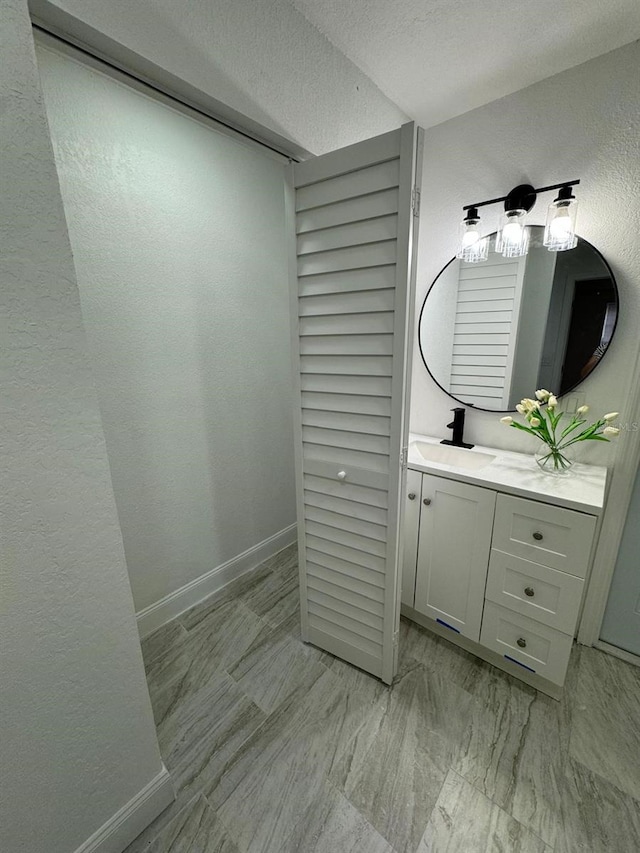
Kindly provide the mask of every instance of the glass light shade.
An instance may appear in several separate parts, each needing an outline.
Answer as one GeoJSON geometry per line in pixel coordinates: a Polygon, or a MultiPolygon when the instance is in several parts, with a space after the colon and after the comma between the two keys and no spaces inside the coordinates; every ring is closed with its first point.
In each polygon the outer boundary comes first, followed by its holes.
{"type": "Polygon", "coordinates": [[[473,263],[484,261],[488,258],[489,239],[481,237],[479,230],[480,219],[467,218],[460,224],[459,246],[457,257],[462,260],[473,263]]]}
{"type": "Polygon", "coordinates": [[[496,239],[495,251],[505,257],[518,257],[527,254],[529,245],[529,233],[525,225],[526,212],[523,208],[506,211],[501,218],[499,230],[496,239]]]}
{"type": "Polygon", "coordinates": [[[573,199],[557,199],[550,204],[548,210],[543,243],[551,251],[565,251],[573,248],[577,245],[576,228],[577,200],[573,199]]]}

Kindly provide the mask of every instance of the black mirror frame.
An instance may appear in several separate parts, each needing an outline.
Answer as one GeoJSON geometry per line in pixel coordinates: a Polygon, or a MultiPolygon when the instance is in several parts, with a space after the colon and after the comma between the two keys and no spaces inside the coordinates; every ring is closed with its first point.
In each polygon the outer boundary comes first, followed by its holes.
{"type": "MultiPolygon", "coordinates": [[[[434,376],[428,366],[422,346],[422,342],[420,333],[423,315],[428,298],[439,278],[451,263],[459,259],[454,256],[440,271],[431,284],[426,294],[421,308],[417,326],[417,336],[420,355],[425,368],[433,381],[443,392],[458,403],[470,409],[494,414],[509,413],[515,411],[515,409],[500,410],[496,409],[486,409],[459,399],[446,390],[434,376]]],[[[562,396],[566,396],[581,385],[597,368],[607,355],[616,332],[620,313],[620,296],[617,282],[610,265],[601,252],[589,241],[582,237],[575,235],[593,250],[603,263],[611,278],[616,293],[617,303],[617,312],[609,343],[602,356],[585,377],[564,391],[562,396]]],[[[544,227],[533,225],[535,227],[544,227]]]]}

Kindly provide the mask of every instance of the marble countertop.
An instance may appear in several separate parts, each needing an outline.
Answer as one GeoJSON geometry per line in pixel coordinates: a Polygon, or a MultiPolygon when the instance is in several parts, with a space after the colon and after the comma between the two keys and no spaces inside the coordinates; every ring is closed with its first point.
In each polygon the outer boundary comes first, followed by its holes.
{"type": "Polygon", "coordinates": [[[494,460],[480,469],[472,470],[426,460],[420,454],[415,443],[420,442],[439,445],[440,439],[434,437],[411,433],[409,437],[408,468],[496,490],[509,494],[544,502],[595,515],[601,515],[604,506],[607,468],[575,462],[567,476],[557,476],[546,474],[539,469],[532,455],[519,453],[476,445],[470,453],[481,452],[495,456],[494,460]]]}

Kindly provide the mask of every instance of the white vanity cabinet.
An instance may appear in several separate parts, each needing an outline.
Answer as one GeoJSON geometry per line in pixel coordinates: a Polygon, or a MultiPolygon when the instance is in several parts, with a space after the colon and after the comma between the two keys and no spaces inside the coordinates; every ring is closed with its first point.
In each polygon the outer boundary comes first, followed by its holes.
{"type": "MultiPolygon", "coordinates": [[[[468,474],[461,479],[408,469],[402,604],[404,614],[457,644],[558,698],[565,676],[590,567],[598,526],[598,504],[592,513],[576,510],[564,495],[544,494],[536,480],[536,499],[507,493],[503,484],[487,478],[487,486],[468,482],[468,474]]],[[[602,490],[598,501],[603,501],[606,471],[593,468],[602,490]]],[[[566,491],[570,485],[548,486],[566,491]]]]}

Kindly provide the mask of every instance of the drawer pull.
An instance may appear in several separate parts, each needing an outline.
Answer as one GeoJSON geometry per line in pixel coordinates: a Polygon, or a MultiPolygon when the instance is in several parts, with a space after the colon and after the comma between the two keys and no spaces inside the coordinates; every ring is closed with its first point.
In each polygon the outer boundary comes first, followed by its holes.
{"type": "Polygon", "coordinates": [[[543,539],[543,534],[539,531],[537,531],[533,533],[533,538],[538,541],[542,541],[543,539]]]}
{"type": "Polygon", "coordinates": [[[347,475],[348,474],[344,471],[339,471],[337,474],[337,478],[340,480],[344,481],[346,479],[347,475]]]}
{"type": "Polygon", "coordinates": [[[408,499],[412,501],[415,500],[416,496],[416,494],[412,492],[408,494],[408,499]]]}
{"type": "Polygon", "coordinates": [[[521,637],[517,639],[517,645],[521,648],[526,648],[527,644],[527,641],[523,638],[521,637]]]}
{"type": "Polygon", "coordinates": [[[423,499],[423,503],[426,507],[427,506],[431,505],[432,500],[430,498],[427,498],[423,499]]]}
{"type": "Polygon", "coordinates": [[[526,587],[524,591],[526,596],[530,597],[534,597],[535,593],[534,589],[531,587],[526,587]]]}

